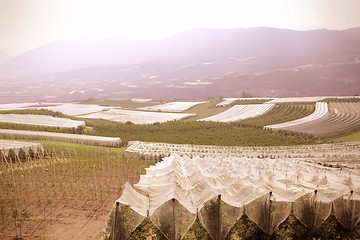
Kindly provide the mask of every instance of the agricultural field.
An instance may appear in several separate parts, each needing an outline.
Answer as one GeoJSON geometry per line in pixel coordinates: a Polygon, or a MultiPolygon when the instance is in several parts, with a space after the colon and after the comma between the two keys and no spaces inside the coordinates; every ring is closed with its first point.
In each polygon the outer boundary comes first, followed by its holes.
{"type": "Polygon", "coordinates": [[[44,156],[40,158],[27,159],[20,163],[15,161],[10,165],[0,164],[0,188],[1,192],[0,199],[0,239],[12,239],[17,236],[26,239],[94,239],[103,229],[111,207],[114,202],[120,195],[125,182],[135,183],[139,179],[139,175],[144,172],[144,168],[154,163],[153,161],[130,161],[121,157],[124,149],[99,147],[46,141],[40,141],[44,148],[44,156]]]}
{"type": "MultiPolygon", "coordinates": [[[[146,175],[141,176],[139,182],[132,186],[146,194],[142,195],[127,184],[121,197],[117,201],[121,204],[114,206],[109,223],[123,226],[120,233],[129,235],[131,239],[142,238],[152,233],[156,240],[166,236],[171,239],[175,236],[187,239],[196,239],[201,236],[207,239],[231,239],[242,237],[249,239],[285,239],[320,239],[357,239],[359,235],[357,223],[358,216],[358,203],[360,175],[359,168],[360,144],[334,144],[290,147],[240,147],[222,148],[214,146],[198,146],[150,143],[136,143],[129,147],[143,157],[143,153],[167,151],[172,154],[176,152],[183,153],[182,157],[174,154],[146,170],[146,175]],[[131,224],[121,225],[128,221],[126,216],[133,216],[131,224]],[[264,214],[269,217],[269,221],[264,221],[264,214]],[[351,198],[351,207],[346,207],[351,198]],[[173,216],[182,216],[181,221],[173,216]],[[141,147],[148,147],[142,153],[141,147]],[[113,219],[117,211],[117,220],[113,219]],[[205,155],[199,158],[197,154],[205,155]],[[240,156],[242,153],[249,157],[240,156]],[[252,154],[259,154],[258,158],[252,154]]],[[[110,231],[110,226],[107,233],[116,236],[118,232],[110,231]]]]}
{"type": "Polygon", "coordinates": [[[99,146],[116,147],[120,147],[122,144],[120,137],[107,137],[76,134],[61,133],[34,131],[22,130],[4,129],[0,129],[0,138],[13,139],[39,140],[43,140],[58,141],[74,143],[90,145],[99,146]]]}
{"type": "Polygon", "coordinates": [[[0,140],[0,155],[1,163],[4,163],[4,159],[7,164],[9,164],[10,163],[6,160],[9,156],[9,152],[12,156],[13,154],[12,159],[16,161],[19,161],[19,154],[26,155],[30,155],[30,151],[33,155],[38,153],[43,154],[43,147],[40,143],[30,142],[9,141],[7,140],[0,140]]]}
{"type": "Polygon", "coordinates": [[[181,102],[175,101],[177,102],[172,102],[166,103],[159,105],[150,106],[146,107],[138,108],[140,110],[154,111],[167,112],[183,112],[197,105],[206,103],[208,103],[203,101],[201,102],[181,102]]]}
{"type": "Polygon", "coordinates": [[[68,118],[60,118],[49,116],[44,115],[20,114],[0,114],[0,123],[6,123],[21,124],[25,125],[44,126],[50,127],[69,128],[74,128],[74,129],[85,126],[85,122],[83,121],[72,120],[68,118]]]}
{"type": "Polygon", "coordinates": [[[247,104],[259,104],[267,102],[273,99],[263,98],[223,98],[223,101],[222,101],[215,106],[218,107],[229,107],[234,105],[247,104]]]}
{"type": "Polygon", "coordinates": [[[293,104],[276,104],[274,108],[273,108],[268,112],[258,117],[255,117],[250,119],[246,119],[238,122],[240,124],[244,124],[244,125],[264,127],[265,125],[269,125],[279,123],[287,122],[302,118],[307,116],[314,112],[315,108],[315,104],[302,104],[295,103],[293,104]]]}
{"type": "Polygon", "coordinates": [[[66,115],[71,116],[76,116],[93,113],[103,111],[109,109],[109,107],[102,106],[96,105],[85,104],[71,103],[67,103],[63,104],[54,106],[41,107],[38,109],[43,109],[50,110],[55,112],[59,112],[66,115]]]}
{"type": "Polygon", "coordinates": [[[323,100],[328,97],[292,97],[288,98],[276,98],[268,102],[269,103],[311,103],[318,102],[323,100]]]}
{"type": "Polygon", "coordinates": [[[201,157],[227,157],[225,156],[239,158],[243,157],[250,158],[287,158],[298,159],[315,158],[312,160],[317,162],[317,159],[321,159],[325,162],[330,162],[333,164],[338,155],[339,164],[350,168],[354,167],[351,164],[356,157],[360,155],[360,143],[313,144],[290,146],[226,146],[204,145],[180,144],[176,144],[156,142],[150,142],[134,141],[128,143],[128,147],[123,154],[129,158],[139,159],[143,158],[148,159],[157,159],[159,156],[166,157],[172,154],[185,155],[192,157],[200,156],[201,157]],[[340,157],[347,154],[350,158],[349,159],[340,157]]]}
{"type": "Polygon", "coordinates": [[[16,103],[0,104],[0,111],[2,111],[7,110],[5,111],[14,110],[21,110],[39,108],[37,107],[53,106],[60,105],[60,103],[44,103],[40,102],[38,103],[16,103]]]}
{"type": "Polygon", "coordinates": [[[111,98],[107,99],[90,99],[83,101],[82,101],[78,103],[84,104],[97,105],[110,107],[115,107],[125,109],[134,109],[155,105],[161,103],[158,101],[154,101],[151,99],[130,99],[114,98],[111,98]]]}
{"type": "MultiPolygon", "coordinates": [[[[123,145],[129,144],[129,148],[112,148],[51,141],[53,137],[35,141],[43,144],[44,152],[39,158],[20,158],[24,162],[1,165],[0,191],[7,193],[0,196],[0,239],[10,239],[20,235],[26,239],[70,239],[89,239],[99,236],[104,227],[115,201],[121,196],[125,187],[130,189],[148,172],[147,168],[172,153],[209,158],[246,158],[248,162],[259,161],[255,165],[260,167],[262,163],[269,163],[278,172],[276,162],[303,162],[305,168],[319,169],[319,182],[325,167],[328,182],[340,187],[341,183],[335,182],[331,171],[337,171],[342,167],[345,172],[358,167],[356,161],[360,155],[360,146],[356,144],[333,144],[317,145],[321,143],[330,143],[334,140],[320,140],[311,136],[290,132],[266,130],[261,126],[290,121],[311,115],[315,108],[313,103],[287,103],[275,104],[271,110],[260,116],[232,123],[204,122],[194,121],[200,117],[205,118],[225,111],[230,108],[216,108],[217,100],[212,100],[207,103],[197,105],[184,112],[198,115],[185,120],[139,125],[129,122],[123,123],[97,119],[84,119],[89,129],[79,136],[89,137],[93,136],[120,137],[123,145]]],[[[312,232],[303,222],[297,212],[287,211],[285,221],[278,225],[275,221],[271,222],[272,239],[283,239],[300,236],[304,239],[330,239],[334,238],[349,239],[359,237],[355,230],[349,232],[333,214],[323,217],[321,222],[312,232]]],[[[241,236],[247,239],[268,239],[269,224],[265,229],[249,212],[251,203],[242,214],[237,216],[233,226],[227,228],[226,239],[237,239],[241,236]]],[[[192,215],[190,229],[184,234],[184,239],[210,239],[217,227],[207,223],[204,211],[199,218],[192,215]]],[[[145,239],[150,235],[155,239],[165,239],[164,230],[160,231],[157,227],[160,220],[155,220],[153,215],[143,221],[131,233],[128,239],[145,239]]],[[[332,103],[328,104],[328,113],[344,115],[358,112],[358,107],[348,107],[346,103],[332,103]]],[[[46,114],[50,116],[69,117],[61,113],[45,110],[30,109],[8,113],[46,114]]],[[[215,194],[204,209],[210,210],[217,206],[225,207],[225,197],[218,201],[215,194]]],[[[40,127],[13,124],[24,128],[37,128],[37,133],[32,132],[27,136],[18,134],[19,141],[32,139],[39,133],[40,127]]],[[[217,184],[209,176],[223,176],[215,171],[207,171],[209,183],[217,184]]],[[[11,138],[15,134],[3,128],[5,138],[11,138]]],[[[264,168],[262,176],[267,180],[269,171],[264,168]]],[[[273,200],[271,206],[277,206],[277,201],[273,200]]],[[[353,181],[359,182],[353,172],[353,181]]],[[[115,110],[102,109],[101,113],[115,110]]],[[[288,176],[298,174],[293,170],[288,176]]],[[[74,120],[81,120],[77,117],[70,117],[74,120]]],[[[59,131],[53,128],[47,128],[51,131],[59,131]]],[[[171,200],[166,206],[172,207],[171,200]]],[[[276,183],[284,180],[276,178],[276,183]]],[[[274,189],[274,197],[279,198],[274,189]]],[[[275,176],[284,176],[276,172],[275,176]]],[[[230,180],[235,176],[225,177],[230,180]]],[[[229,169],[239,169],[233,166],[229,169]]],[[[257,205],[260,201],[252,203],[257,205]]],[[[125,212],[130,213],[127,208],[125,212]]]]}
{"type": "Polygon", "coordinates": [[[263,146],[286,145],[311,144],[322,141],[309,136],[304,136],[294,133],[275,132],[256,127],[244,127],[235,123],[223,123],[187,121],[175,121],[149,125],[141,125],[117,123],[101,120],[89,120],[86,121],[86,125],[93,128],[92,135],[115,137],[120,135],[122,142],[126,145],[129,141],[140,140],[138,141],[161,142],[187,144],[217,145],[220,146],[263,146]]]}
{"type": "Polygon", "coordinates": [[[358,96],[349,96],[347,97],[328,97],[322,100],[324,102],[360,102],[360,97],[358,96]]]}
{"type": "MultiPolygon", "coordinates": [[[[15,162],[11,166],[1,165],[2,178],[0,184],[1,192],[6,194],[0,196],[0,220],[1,224],[0,235],[2,239],[9,239],[20,235],[26,239],[41,238],[48,239],[91,239],[101,234],[114,203],[121,195],[127,181],[131,186],[140,180],[140,176],[147,172],[146,168],[155,164],[155,160],[150,159],[138,161],[129,158],[123,155],[124,148],[106,148],[56,142],[40,141],[44,148],[44,157],[40,159],[33,159],[21,163],[15,162]]],[[[291,147],[278,148],[278,154],[292,154],[290,159],[298,154],[303,161],[310,148],[312,154],[317,154],[326,158],[329,164],[329,156],[340,156],[339,153],[349,153],[348,149],[352,149],[355,155],[359,153],[360,145],[343,145],[335,145],[291,147]]],[[[251,237],[260,236],[264,239],[268,239],[261,228],[257,225],[245,214],[240,217],[227,235],[227,240],[237,236],[246,236],[251,237]]],[[[343,238],[350,235],[331,214],[319,228],[311,232],[310,237],[328,237],[338,236],[343,238]]],[[[274,235],[279,237],[290,236],[295,236],[300,233],[305,237],[310,231],[291,213],[288,218],[275,230],[274,235]],[[285,231],[289,227],[294,230],[285,231]]],[[[145,219],[131,235],[129,239],[142,239],[151,234],[155,239],[165,239],[162,234],[151,221],[145,219]]],[[[198,218],[183,239],[201,239],[200,236],[209,238],[207,231],[198,218]]],[[[239,153],[246,151],[260,154],[261,159],[251,158],[251,161],[262,161],[267,159],[266,154],[273,153],[276,148],[248,147],[242,150],[234,147],[231,151],[239,153]]],[[[206,148],[219,154],[222,148],[213,146],[206,148]]],[[[181,146],[167,145],[182,151],[181,146]]],[[[268,155],[271,161],[276,161],[277,157],[268,155]]],[[[154,150],[159,151],[161,146],[154,145],[154,150]]],[[[204,146],[192,146],[199,149],[205,150],[204,146]]],[[[325,163],[322,159],[320,163],[325,163]]]]}
{"type": "Polygon", "coordinates": [[[109,110],[80,116],[81,118],[92,119],[100,119],[123,123],[144,124],[149,124],[158,123],[176,120],[179,120],[193,116],[195,114],[181,113],[176,113],[154,112],[137,111],[131,110],[111,109],[109,110]]]}
{"type": "Polygon", "coordinates": [[[186,119],[183,121],[194,121],[202,118],[206,118],[220,113],[224,111],[225,110],[216,106],[220,101],[221,100],[216,100],[212,99],[214,100],[210,100],[206,103],[197,105],[185,111],[184,113],[188,113],[197,114],[194,116],[186,119]]]}
{"type": "Polygon", "coordinates": [[[268,129],[273,129],[275,130],[280,129],[284,130],[291,127],[299,125],[308,123],[313,121],[319,119],[328,114],[328,104],[324,102],[317,102],[315,106],[315,110],[309,115],[302,118],[287,122],[272,125],[268,125],[263,128],[268,129]]]}
{"type": "Polygon", "coordinates": [[[354,132],[350,134],[343,136],[335,138],[335,141],[338,142],[356,142],[360,141],[360,133],[359,131],[355,131],[357,132],[354,132]]]}
{"type": "Polygon", "coordinates": [[[322,103],[318,102],[317,104],[317,108],[313,114],[305,118],[281,124],[269,126],[265,126],[265,128],[278,129],[314,135],[315,136],[325,138],[329,138],[342,135],[359,130],[360,128],[360,103],[338,102],[333,102],[329,103],[323,102],[322,103]]]}
{"type": "Polygon", "coordinates": [[[236,105],[225,111],[213,116],[206,118],[200,119],[197,121],[203,121],[222,122],[233,122],[249,118],[251,118],[264,114],[272,109],[275,105],[273,104],[250,104],[246,105],[236,105]]]}

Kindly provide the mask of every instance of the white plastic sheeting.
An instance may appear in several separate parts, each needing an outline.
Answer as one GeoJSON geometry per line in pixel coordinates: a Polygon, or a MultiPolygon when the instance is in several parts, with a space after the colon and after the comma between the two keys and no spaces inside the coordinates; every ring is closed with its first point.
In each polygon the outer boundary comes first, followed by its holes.
{"type": "Polygon", "coordinates": [[[38,104],[39,103],[9,103],[5,104],[0,104],[0,111],[9,110],[21,110],[31,108],[29,107],[34,106],[38,104]]]}
{"type": "Polygon", "coordinates": [[[4,140],[0,140],[0,162],[4,160],[7,161],[6,157],[7,158],[9,154],[10,150],[14,152],[16,156],[19,154],[20,150],[24,151],[25,155],[29,155],[30,148],[35,154],[38,153],[43,153],[43,146],[39,143],[27,142],[23,142],[4,140]]]}
{"type": "Polygon", "coordinates": [[[217,104],[216,107],[227,107],[229,106],[234,102],[238,100],[248,101],[255,100],[269,100],[269,101],[273,99],[274,98],[223,98],[223,101],[217,104]]]}
{"type": "Polygon", "coordinates": [[[315,111],[311,114],[303,118],[288,122],[272,125],[265,126],[264,128],[289,131],[302,133],[309,134],[320,137],[333,137],[360,129],[360,103],[346,102],[337,102],[328,104],[323,102],[317,102],[315,111]]]}
{"type": "Polygon", "coordinates": [[[328,114],[329,114],[328,108],[328,104],[325,102],[317,102],[315,106],[315,111],[311,114],[305,117],[291,121],[278,124],[264,126],[266,127],[263,128],[268,129],[284,129],[298,125],[310,122],[321,118],[328,114]]]}
{"type": "MultiPolygon", "coordinates": [[[[155,213],[158,222],[158,211],[167,211],[168,219],[177,223],[178,227],[167,234],[163,233],[170,239],[180,239],[185,234],[184,229],[190,228],[189,223],[198,215],[201,223],[213,239],[224,239],[232,227],[244,213],[268,235],[272,235],[276,228],[293,212],[295,217],[309,229],[316,229],[325,221],[330,214],[334,203],[334,214],[341,224],[350,229],[354,228],[360,219],[360,169],[353,169],[331,168],[297,159],[286,159],[219,157],[215,158],[207,157],[197,157],[191,158],[174,154],[153,166],[146,169],[146,174],[141,176],[139,182],[135,185],[142,193],[136,192],[128,183],[124,189],[123,194],[117,202],[130,208],[143,217],[148,216],[160,230],[164,223],[159,225],[152,217],[155,213]],[[190,214],[185,217],[186,221],[176,221],[174,213],[168,211],[172,205],[171,209],[186,209],[190,214]]],[[[182,210],[181,216],[185,216],[182,210]]]]}
{"type": "Polygon", "coordinates": [[[158,122],[163,122],[183,119],[188,117],[195,116],[195,114],[179,113],[172,113],[152,112],[138,111],[130,110],[110,109],[110,110],[97,113],[90,114],[81,116],[82,118],[95,119],[102,119],[116,122],[120,122],[125,123],[129,121],[135,124],[152,124],[158,122]]]}
{"type": "Polygon", "coordinates": [[[276,98],[268,102],[271,103],[302,103],[309,102],[307,103],[316,102],[323,100],[328,97],[320,96],[318,97],[298,97],[280,98],[276,98]]]}
{"type": "Polygon", "coordinates": [[[125,150],[124,155],[129,158],[139,158],[160,160],[159,158],[175,153],[180,155],[195,156],[222,157],[222,156],[231,157],[247,157],[249,158],[258,157],[287,158],[296,158],[309,159],[320,164],[325,163],[355,168],[359,168],[360,150],[360,142],[348,143],[325,144],[309,145],[285,146],[271,146],[253,147],[231,146],[212,146],[202,145],[182,144],[160,143],[152,142],[132,141],[128,143],[128,148],[125,150]]]}
{"type": "Polygon", "coordinates": [[[81,126],[85,126],[85,122],[84,121],[80,121],[72,120],[68,118],[61,118],[43,115],[21,114],[0,114],[0,122],[19,124],[31,125],[40,126],[59,127],[64,128],[76,128],[81,126]]]}
{"type": "Polygon", "coordinates": [[[60,112],[66,115],[71,116],[76,116],[98,112],[106,110],[110,108],[111,107],[107,107],[96,105],[87,104],[69,103],[65,103],[63,104],[54,106],[42,107],[38,108],[41,109],[45,109],[50,110],[56,112],[60,112]]]}
{"type": "Polygon", "coordinates": [[[241,120],[258,116],[264,114],[272,109],[275,105],[273,104],[250,104],[246,105],[236,105],[225,111],[215,115],[207,118],[200,119],[197,121],[204,121],[223,122],[232,122],[241,120]]]}
{"type": "Polygon", "coordinates": [[[83,144],[99,146],[120,147],[122,142],[120,138],[112,137],[92,136],[88,135],[74,134],[47,132],[20,130],[0,129],[0,137],[10,139],[17,139],[40,140],[60,141],[83,144]]]}
{"type": "Polygon", "coordinates": [[[182,112],[196,105],[200,104],[207,103],[206,101],[201,101],[203,102],[171,102],[159,105],[144,107],[138,109],[143,110],[156,111],[167,112],[182,112]]]}

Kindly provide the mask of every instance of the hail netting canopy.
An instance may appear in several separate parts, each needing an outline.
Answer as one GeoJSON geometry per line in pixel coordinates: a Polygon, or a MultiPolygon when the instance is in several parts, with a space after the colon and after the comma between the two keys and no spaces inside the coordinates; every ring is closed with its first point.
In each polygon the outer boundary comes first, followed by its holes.
{"type": "MultiPolygon", "coordinates": [[[[168,239],[181,239],[191,227],[197,216],[204,227],[213,239],[224,239],[227,234],[239,218],[245,213],[254,222],[268,235],[272,235],[276,228],[292,213],[303,224],[310,229],[314,229],[320,226],[327,218],[332,210],[339,222],[346,228],[352,230],[360,220],[360,169],[350,169],[330,168],[296,159],[268,159],[224,157],[220,158],[198,157],[191,158],[174,154],[153,166],[146,169],[146,174],[141,176],[139,181],[135,186],[142,194],[135,190],[127,183],[122,195],[117,201],[119,205],[117,210],[118,214],[128,213],[131,208],[127,219],[122,218],[121,223],[113,219],[109,221],[113,227],[121,225],[130,234],[141,222],[145,217],[149,217],[168,239]]],[[[118,235],[113,235],[113,239],[125,239],[118,235]]]]}
{"type": "Polygon", "coordinates": [[[36,131],[20,130],[4,129],[0,129],[0,137],[14,139],[40,140],[52,140],[68,142],[80,144],[85,144],[98,146],[119,147],[121,146],[121,139],[116,137],[107,137],[97,136],[78,134],[61,133],[51,132],[44,132],[36,131]]]}
{"type": "Polygon", "coordinates": [[[23,142],[4,140],[0,140],[0,161],[5,160],[5,162],[9,154],[10,150],[11,150],[15,153],[15,157],[18,157],[20,150],[24,151],[25,155],[29,155],[30,148],[35,154],[39,152],[42,153],[43,151],[43,146],[39,143],[35,143],[23,142]]]}
{"type": "Polygon", "coordinates": [[[85,122],[83,121],[78,121],[67,118],[61,118],[50,116],[43,115],[21,114],[0,114],[0,122],[4,122],[8,123],[19,124],[31,125],[40,126],[54,127],[69,128],[85,127],[85,122]]]}

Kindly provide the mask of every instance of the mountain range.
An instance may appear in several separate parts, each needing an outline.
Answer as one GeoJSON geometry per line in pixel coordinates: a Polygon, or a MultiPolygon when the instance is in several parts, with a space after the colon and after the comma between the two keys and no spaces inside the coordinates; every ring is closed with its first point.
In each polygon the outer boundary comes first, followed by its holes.
{"type": "Polygon", "coordinates": [[[188,30],[166,39],[151,41],[132,40],[122,37],[102,40],[94,39],[54,42],[21,54],[0,65],[0,82],[6,89],[0,92],[0,102],[15,95],[19,99],[28,99],[35,91],[37,99],[69,100],[89,98],[139,97],[152,98],[183,98],[232,97],[240,96],[245,91],[260,97],[331,95],[352,95],[360,93],[360,27],[341,31],[325,30],[299,31],[270,28],[241,28],[239,29],[204,29],[188,30]]]}

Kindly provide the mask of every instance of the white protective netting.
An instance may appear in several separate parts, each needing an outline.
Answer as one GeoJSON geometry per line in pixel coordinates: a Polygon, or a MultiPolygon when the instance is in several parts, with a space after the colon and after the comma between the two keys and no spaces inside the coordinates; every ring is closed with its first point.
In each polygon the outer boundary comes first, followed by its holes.
{"type": "Polygon", "coordinates": [[[0,114],[0,122],[16,124],[30,125],[37,126],[55,127],[66,128],[72,128],[85,127],[85,123],[84,121],[80,121],[74,120],[67,118],[60,118],[51,116],[43,115],[21,114],[0,114]]]}
{"type": "MultiPolygon", "coordinates": [[[[8,162],[10,159],[8,159],[10,151],[11,151],[15,154],[15,158],[20,161],[19,159],[19,155],[20,151],[23,151],[26,157],[30,157],[30,151],[32,151],[35,155],[38,154],[43,154],[44,151],[43,146],[39,143],[27,142],[23,142],[4,140],[0,140],[0,162],[8,162]]],[[[11,159],[13,160],[15,160],[16,159],[11,159]]]]}
{"type": "Polygon", "coordinates": [[[359,221],[360,173],[358,169],[347,169],[325,167],[318,164],[306,162],[300,159],[286,159],[222,157],[190,157],[173,154],[157,164],[146,169],[146,174],[141,176],[139,182],[135,185],[143,194],[137,192],[127,183],[122,196],[118,201],[122,204],[127,205],[135,212],[142,216],[149,216],[152,221],[163,233],[169,239],[181,239],[195,219],[197,214],[201,223],[213,239],[224,239],[229,231],[240,217],[245,214],[263,230],[269,236],[273,234],[275,230],[292,212],[297,219],[309,229],[316,229],[326,220],[333,210],[339,222],[349,229],[353,229],[359,221]]]}
{"type": "Polygon", "coordinates": [[[37,140],[41,140],[60,141],[74,143],[79,144],[83,144],[99,146],[120,147],[122,143],[120,138],[116,137],[107,137],[78,134],[63,133],[49,132],[36,131],[22,130],[4,129],[0,129],[0,137],[10,139],[16,139],[37,140]]]}
{"type": "Polygon", "coordinates": [[[177,144],[154,142],[130,141],[127,148],[124,153],[124,157],[131,158],[161,160],[160,158],[167,156],[171,154],[185,155],[193,157],[198,156],[204,157],[205,156],[216,158],[220,157],[253,158],[259,157],[264,158],[268,157],[273,158],[295,158],[310,159],[310,162],[325,163],[334,165],[339,164],[343,166],[355,168],[360,168],[359,161],[358,161],[360,154],[360,142],[348,143],[324,144],[289,146],[271,146],[253,147],[231,146],[215,146],[184,144],[177,144]]]}

